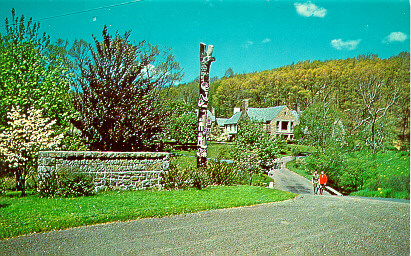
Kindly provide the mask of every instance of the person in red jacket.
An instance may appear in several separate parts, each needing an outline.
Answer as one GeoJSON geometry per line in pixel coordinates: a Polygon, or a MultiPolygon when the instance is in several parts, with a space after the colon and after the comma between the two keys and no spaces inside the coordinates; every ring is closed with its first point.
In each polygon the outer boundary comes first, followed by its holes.
{"type": "Polygon", "coordinates": [[[320,183],[319,181],[320,185],[320,193],[322,196],[325,187],[327,183],[327,177],[324,173],[324,171],[321,171],[320,178],[319,177],[320,183]]]}

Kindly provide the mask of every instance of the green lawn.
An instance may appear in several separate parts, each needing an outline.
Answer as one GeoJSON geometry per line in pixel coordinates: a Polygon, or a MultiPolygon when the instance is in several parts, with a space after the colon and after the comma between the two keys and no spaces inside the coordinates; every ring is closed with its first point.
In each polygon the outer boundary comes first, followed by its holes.
{"type": "Polygon", "coordinates": [[[149,190],[141,191],[107,192],[88,197],[70,198],[40,198],[34,194],[22,198],[10,194],[0,197],[0,240],[26,234],[65,229],[73,227],[110,222],[132,220],[141,218],[158,217],[216,209],[253,205],[257,204],[281,201],[293,198],[297,195],[289,193],[261,187],[249,186],[232,186],[228,187],[221,186],[217,187],[211,187],[201,190],[187,190],[157,191],[149,190]]]}
{"type": "Polygon", "coordinates": [[[295,160],[288,162],[286,165],[287,169],[300,175],[306,178],[311,181],[312,177],[312,173],[310,172],[305,168],[303,168],[297,167],[296,162],[296,160],[295,160]]]}

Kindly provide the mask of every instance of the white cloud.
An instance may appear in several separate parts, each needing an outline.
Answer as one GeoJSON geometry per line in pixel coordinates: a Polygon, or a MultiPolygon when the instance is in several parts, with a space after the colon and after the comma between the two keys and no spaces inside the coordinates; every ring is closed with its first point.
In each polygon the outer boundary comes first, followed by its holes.
{"type": "Polygon", "coordinates": [[[245,48],[248,48],[253,45],[254,45],[254,42],[249,40],[243,44],[244,49],[245,48]]]}
{"type": "Polygon", "coordinates": [[[294,5],[298,14],[305,17],[309,17],[313,16],[314,17],[318,17],[322,18],[326,16],[327,11],[325,8],[319,7],[309,1],[305,3],[295,3],[294,5]]]}
{"type": "Polygon", "coordinates": [[[391,34],[384,38],[385,39],[381,42],[385,43],[400,42],[404,42],[408,37],[407,35],[401,32],[392,32],[391,34]]]}
{"type": "Polygon", "coordinates": [[[266,38],[261,42],[264,44],[271,42],[271,39],[270,38],[266,38]]]}
{"type": "Polygon", "coordinates": [[[331,45],[336,49],[339,50],[355,50],[361,41],[361,39],[355,40],[344,41],[341,39],[335,39],[331,41],[331,45]]]}

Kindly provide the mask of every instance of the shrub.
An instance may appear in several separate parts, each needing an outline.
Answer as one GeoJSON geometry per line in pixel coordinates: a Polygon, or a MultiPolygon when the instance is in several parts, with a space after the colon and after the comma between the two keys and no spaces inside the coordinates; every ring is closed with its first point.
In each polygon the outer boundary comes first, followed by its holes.
{"type": "Polygon", "coordinates": [[[273,181],[273,179],[264,174],[254,174],[252,180],[252,185],[255,186],[266,187],[270,184],[268,183],[273,181]]]}
{"type": "Polygon", "coordinates": [[[211,184],[220,185],[232,185],[238,182],[239,180],[239,175],[238,171],[233,165],[223,162],[215,162],[209,161],[206,170],[209,177],[209,180],[211,184]]]}
{"type": "Polygon", "coordinates": [[[58,174],[52,174],[47,177],[44,181],[40,183],[38,189],[40,196],[45,197],[52,197],[56,196],[69,197],[85,196],[92,195],[94,192],[95,186],[92,177],[89,175],[79,172],[79,170],[71,170],[67,169],[62,171],[58,174]]]}
{"type": "Polygon", "coordinates": [[[181,168],[177,165],[172,164],[167,172],[164,172],[162,175],[161,183],[165,189],[184,189],[189,187],[189,183],[190,173],[192,169],[193,168],[181,168]]]}
{"type": "Polygon", "coordinates": [[[301,166],[301,167],[305,167],[307,164],[305,158],[301,157],[298,157],[297,159],[296,157],[295,164],[297,168],[301,166]]]}
{"type": "Polygon", "coordinates": [[[41,197],[50,197],[57,196],[58,186],[58,176],[54,173],[50,173],[52,174],[47,174],[45,175],[45,179],[41,181],[39,181],[38,188],[38,192],[41,197]]]}
{"type": "Polygon", "coordinates": [[[91,176],[74,170],[65,170],[59,174],[59,187],[58,185],[57,195],[65,197],[69,197],[88,196],[94,194],[94,184],[93,180],[91,176]]]}
{"type": "Polygon", "coordinates": [[[228,185],[239,184],[241,180],[241,175],[234,166],[226,163],[224,163],[209,161],[207,167],[198,168],[190,167],[182,168],[178,165],[171,165],[169,171],[164,173],[162,177],[161,182],[165,189],[181,189],[194,188],[201,189],[206,187],[210,185],[228,185]]]}

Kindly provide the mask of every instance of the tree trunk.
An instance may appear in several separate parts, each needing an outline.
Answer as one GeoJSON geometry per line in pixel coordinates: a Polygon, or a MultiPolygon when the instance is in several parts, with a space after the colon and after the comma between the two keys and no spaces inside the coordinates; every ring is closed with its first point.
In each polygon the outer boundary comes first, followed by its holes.
{"type": "Polygon", "coordinates": [[[18,168],[16,171],[16,189],[19,191],[21,191],[21,196],[25,196],[25,171],[18,168]]]}

